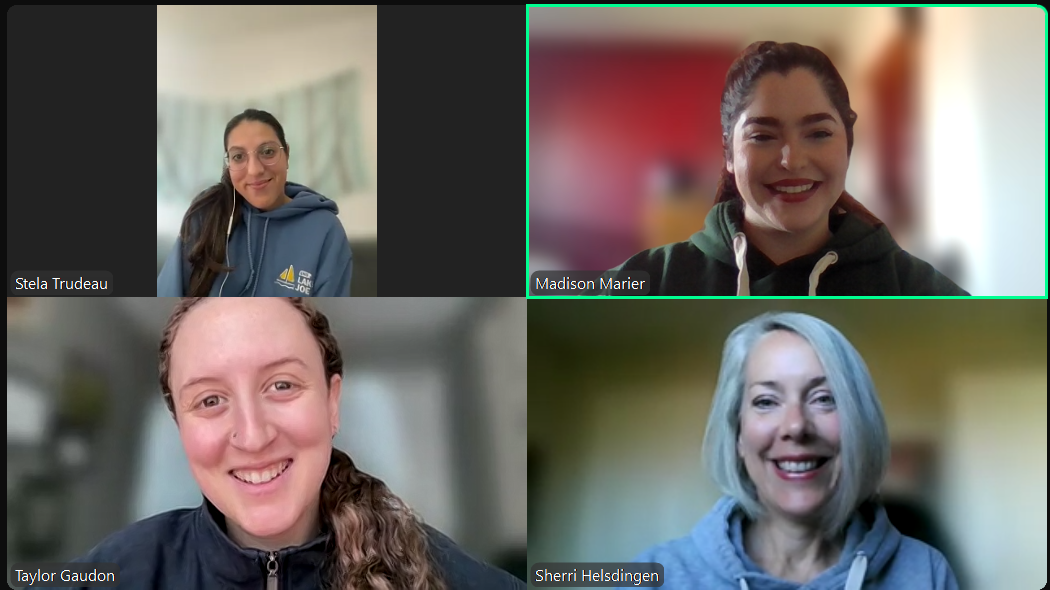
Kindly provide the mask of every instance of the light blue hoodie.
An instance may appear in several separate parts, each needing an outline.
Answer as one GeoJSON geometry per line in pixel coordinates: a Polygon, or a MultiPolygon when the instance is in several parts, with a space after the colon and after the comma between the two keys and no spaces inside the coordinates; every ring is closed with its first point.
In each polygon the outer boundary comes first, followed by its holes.
{"type": "Polygon", "coordinates": [[[634,560],[640,563],[659,563],[664,566],[665,580],[662,588],[668,590],[958,590],[957,581],[948,563],[939,551],[917,540],[901,535],[889,521],[883,507],[868,503],[856,514],[847,527],[845,545],[839,563],[804,585],[777,579],[762,571],[743,551],[743,513],[735,499],[724,496],[688,535],[650,548],[634,560]]]}
{"type": "MultiPolygon", "coordinates": [[[[271,297],[276,296],[299,296],[332,297],[349,296],[353,261],[351,249],[343,226],[337,217],[338,209],[336,203],[302,185],[286,183],[285,192],[293,201],[266,213],[242,200],[242,217],[233,227],[229,240],[227,265],[234,268],[233,273],[219,273],[208,296],[241,296],[271,297]]],[[[181,238],[177,240],[157,280],[158,297],[187,295],[191,270],[181,238]]]]}

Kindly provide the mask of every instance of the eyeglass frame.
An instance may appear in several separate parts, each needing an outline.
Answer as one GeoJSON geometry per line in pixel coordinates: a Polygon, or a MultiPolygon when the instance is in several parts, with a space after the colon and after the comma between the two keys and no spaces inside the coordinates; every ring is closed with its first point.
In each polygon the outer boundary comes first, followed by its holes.
{"type": "MultiPolygon", "coordinates": [[[[245,151],[244,154],[248,156],[249,160],[243,165],[243,168],[238,168],[238,170],[245,168],[249,165],[253,154],[257,155],[260,149],[264,149],[262,148],[250,151],[245,151]]],[[[230,153],[228,149],[223,158],[225,166],[231,170],[234,169],[230,161],[230,153]]],[[[276,165],[276,161],[272,164],[266,164],[259,158],[261,164],[265,167],[276,165]]],[[[276,149],[281,152],[285,151],[285,147],[277,144],[276,149]]],[[[262,147],[270,147],[268,143],[262,147]]]]}

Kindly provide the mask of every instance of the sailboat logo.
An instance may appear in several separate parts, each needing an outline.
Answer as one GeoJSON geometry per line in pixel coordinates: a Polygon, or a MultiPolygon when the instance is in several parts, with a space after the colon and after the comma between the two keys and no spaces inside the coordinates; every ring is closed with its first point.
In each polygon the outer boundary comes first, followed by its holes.
{"type": "Polygon", "coordinates": [[[295,290],[296,286],[296,276],[294,266],[290,265],[287,269],[283,270],[276,282],[280,285],[290,289],[295,290]]]}

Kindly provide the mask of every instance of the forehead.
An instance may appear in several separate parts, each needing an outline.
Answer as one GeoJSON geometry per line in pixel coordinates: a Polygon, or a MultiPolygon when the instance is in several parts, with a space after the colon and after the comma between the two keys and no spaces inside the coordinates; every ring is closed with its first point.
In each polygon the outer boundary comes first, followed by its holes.
{"type": "Polygon", "coordinates": [[[278,142],[278,138],[273,128],[264,123],[256,121],[244,121],[234,128],[230,133],[227,142],[229,148],[253,149],[261,144],[271,142],[278,142]]]}
{"type": "Polygon", "coordinates": [[[277,298],[236,299],[211,299],[200,303],[185,315],[177,330],[171,353],[171,370],[176,380],[241,370],[249,371],[268,362],[289,356],[299,357],[310,366],[320,366],[320,350],[301,313],[284,300],[277,298]]]}
{"type": "Polygon", "coordinates": [[[760,78],[755,85],[751,101],[738,118],[736,124],[739,128],[748,117],[773,117],[792,125],[806,115],[823,112],[829,113],[834,116],[837,122],[841,122],[838,114],[824,90],[819,78],[809,70],[804,68],[797,68],[784,75],[773,73],[766,74],[760,78]]]}
{"type": "Polygon", "coordinates": [[[799,335],[785,330],[775,330],[760,337],[749,355],[745,370],[748,381],[774,380],[779,376],[806,375],[810,377],[812,373],[824,371],[816,352],[807,340],[799,335]]]}

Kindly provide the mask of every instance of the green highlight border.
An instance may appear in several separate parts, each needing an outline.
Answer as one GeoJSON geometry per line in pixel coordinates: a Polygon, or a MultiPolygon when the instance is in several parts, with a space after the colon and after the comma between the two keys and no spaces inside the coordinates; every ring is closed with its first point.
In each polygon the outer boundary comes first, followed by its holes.
{"type": "MultiPolygon", "coordinates": [[[[937,8],[964,7],[1037,7],[1044,10],[1044,51],[1046,47],[1047,19],[1047,8],[1039,4],[960,4],[526,4],[526,276],[525,295],[526,299],[548,300],[553,299],[596,299],[605,300],[628,299],[735,299],[735,296],[587,296],[565,295],[531,295],[528,284],[529,280],[530,248],[529,242],[530,228],[530,181],[531,175],[530,148],[530,8],[554,8],[555,7],[588,8],[617,7],[622,8],[697,7],[760,7],[764,6],[783,7],[902,7],[907,6],[937,8]]],[[[1046,262],[1047,246],[1047,219],[1050,213],[1044,211],[1044,294],[1040,296],[991,296],[945,297],[906,296],[892,297],[834,296],[809,297],[805,296],[754,296],[747,299],[789,300],[838,299],[962,299],[969,300],[992,299],[1047,299],[1048,281],[1047,272],[1050,262],[1046,262]]],[[[1044,130],[1044,153],[1050,157],[1050,145],[1047,141],[1047,130],[1044,130]]],[[[1047,62],[1050,56],[1044,52],[1044,84],[1047,84],[1047,62]]],[[[1050,180],[1044,162],[1044,185],[1050,180]]],[[[1049,85],[1044,85],[1044,93],[1048,90],[1049,85]]],[[[1050,131],[1050,121],[1047,127],[1050,131]]]]}

